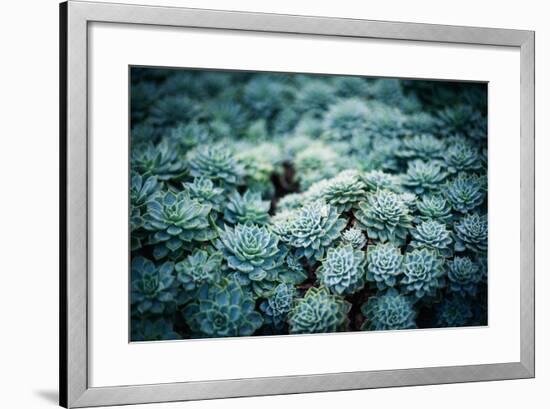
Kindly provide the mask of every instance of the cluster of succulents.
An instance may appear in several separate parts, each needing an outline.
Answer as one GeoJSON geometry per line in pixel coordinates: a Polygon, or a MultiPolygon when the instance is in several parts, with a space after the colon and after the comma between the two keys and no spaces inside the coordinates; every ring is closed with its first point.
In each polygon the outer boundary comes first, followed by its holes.
{"type": "Polygon", "coordinates": [[[132,341],[387,330],[487,325],[487,92],[484,84],[337,76],[141,68],[131,68],[130,106],[131,110],[130,199],[130,336],[132,341]]]}

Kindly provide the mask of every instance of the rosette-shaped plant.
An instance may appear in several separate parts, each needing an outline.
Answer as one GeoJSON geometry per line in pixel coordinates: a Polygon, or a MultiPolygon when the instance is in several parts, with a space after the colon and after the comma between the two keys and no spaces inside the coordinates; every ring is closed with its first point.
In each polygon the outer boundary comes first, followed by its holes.
{"type": "Polygon", "coordinates": [[[313,80],[306,83],[305,84],[296,95],[296,107],[301,113],[315,117],[321,117],[335,99],[335,95],[333,87],[326,83],[327,82],[313,80]]]}
{"type": "Polygon", "coordinates": [[[367,280],[375,283],[379,289],[383,289],[387,287],[394,287],[397,283],[398,276],[403,273],[403,256],[400,251],[399,248],[389,243],[381,244],[367,246],[367,280]]]}
{"type": "Polygon", "coordinates": [[[443,142],[430,134],[422,134],[407,138],[404,139],[400,151],[396,153],[401,157],[409,160],[413,159],[430,160],[441,158],[445,146],[443,142]]]}
{"type": "Polygon", "coordinates": [[[442,170],[440,165],[433,161],[426,162],[419,160],[409,162],[407,171],[403,178],[403,185],[409,188],[413,192],[417,194],[421,194],[436,191],[440,188],[441,184],[446,178],[446,173],[442,170]]]}
{"type": "Polygon", "coordinates": [[[479,171],[482,167],[482,161],[477,149],[469,143],[455,143],[450,146],[445,153],[444,157],[447,170],[451,174],[468,171],[479,171]]]}
{"type": "Polygon", "coordinates": [[[279,238],[267,228],[249,224],[243,225],[239,224],[232,228],[226,225],[224,230],[220,230],[220,235],[215,244],[217,248],[221,251],[230,268],[238,272],[239,280],[242,284],[248,284],[252,281],[261,281],[272,276],[284,261],[286,254],[286,249],[279,245],[279,238]]]}
{"type": "Polygon", "coordinates": [[[355,249],[362,249],[367,242],[367,240],[365,236],[361,230],[355,227],[351,227],[342,233],[342,242],[347,245],[351,245],[355,249]]]}
{"type": "Polygon", "coordinates": [[[294,165],[296,169],[296,175],[302,189],[306,189],[316,182],[328,178],[335,176],[340,170],[338,154],[329,146],[322,143],[313,143],[298,152],[294,159],[294,165]]]}
{"type": "Polygon", "coordinates": [[[130,222],[132,234],[131,235],[131,249],[134,250],[141,248],[145,233],[143,230],[143,217],[142,212],[144,212],[148,201],[152,200],[158,193],[160,189],[160,185],[156,176],[152,176],[145,178],[138,174],[133,174],[131,178],[130,187],[130,195],[131,213],[130,222]]]}
{"type": "Polygon", "coordinates": [[[180,148],[181,152],[186,152],[202,144],[210,143],[211,137],[208,127],[201,123],[194,122],[180,124],[173,128],[172,127],[168,133],[168,139],[174,144],[180,148]]]}
{"type": "Polygon", "coordinates": [[[255,303],[252,297],[241,289],[238,283],[224,279],[220,283],[208,284],[203,285],[199,290],[197,300],[186,307],[183,312],[186,321],[193,332],[193,336],[198,338],[213,337],[251,336],[263,323],[263,318],[255,309],[255,303]]]}
{"type": "Polygon", "coordinates": [[[378,141],[375,145],[379,144],[380,139],[376,138],[389,138],[385,140],[381,139],[385,142],[394,138],[401,137],[404,135],[405,130],[403,126],[406,119],[406,117],[400,109],[377,102],[369,102],[368,109],[369,107],[370,113],[365,124],[366,132],[366,137],[378,141]]]}
{"type": "Polygon", "coordinates": [[[365,268],[366,261],[364,252],[360,250],[356,250],[350,245],[346,245],[334,248],[330,248],[327,252],[326,258],[322,261],[322,265],[317,269],[317,275],[322,285],[338,295],[349,294],[355,293],[363,287],[365,283],[365,268]]]}
{"type": "Polygon", "coordinates": [[[475,110],[472,106],[465,104],[461,104],[453,107],[446,107],[438,113],[438,132],[445,136],[452,135],[458,135],[477,140],[487,138],[486,128],[487,124],[487,118],[481,115],[479,111],[475,110]]]}
{"type": "Polygon", "coordinates": [[[387,190],[397,193],[401,191],[401,187],[399,179],[394,175],[377,170],[373,170],[368,172],[359,174],[359,176],[363,182],[366,186],[369,191],[375,191],[380,189],[387,190]]]}
{"type": "Polygon", "coordinates": [[[401,145],[401,140],[395,137],[393,138],[386,138],[378,143],[374,144],[368,152],[362,155],[357,155],[356,159],[358,162],[360,168],[365,171],[379,170],[393,172],[399,172],[401,169],[400,161],[396,154],[401,145]]]}
{"type": "Polygon", "coordinates": [[[224,199],[223,189],[215,187],[214,183],[210,179],[199,177],[201,178],[196,178],[190,183],[185,183],[183,187],[185,191],[191,199],[196,199],[199,203],[210,205],[212,209],[217,212],[221,212],[224,199]]]}
{"type": "Polygon", "coordinates": [[[370,82],[368,91],[371,97],[379,101],[382,101],[386,104],[398,107],[405,112],[418,110],[420,106],[419,102],[415,97],[415,95],[405,95],[403,88],[402,81],[391,78],[381,78],[370,82]]]}
{"type": "Polygon", "coordinates": [[[395,289],[390,289],[385,294],[370,297],[366,303],[361,308],[361,312],[366,319],[361,328],[363,330],[390,330],[411,329],[416,328],[415,318],[416,314],[412,301],[407,297],[398,293],[395,289]]]}
{"type": "Polygon", "coordinates": [[[478,284],[482,279],[482,271],[480,266],[467,257],[454,257],[454,259],[447,262],[449,285],[450,291],[458,293],[461,295],[468,295],[475,296],[478,284]]]}
{"type": "Polygon", "coordinates": [[[406,293],[412,293],[415,297],[419,299],[425,296],[434,296],[437,289],[443,287],[444,283],[444,260],[436,251],[425,248],[421,248],[405,254],[403,265],[404,276],[401,280],[402,287],[406,293]]]}
{"type": "Polygon", "coordinates": [[[369,115],[369,111],[365,103],[359,99],[352,98],[341,100],[331,105],[324,117],[324,129],[323,138],[336,141],[349,140],[356,136],[363,136],[366,119],[369,115]]]}
{"type": "Polygon", "coordinates": [[[179,262],[174,266],[177,273],[177,279],[184,289],[188,291],[192,291],[206,283],[213,283],[219,279],[222,260],[222,255],[217,252],[210,254],[206,251],[201,249],[195,249],[191,255],[187,256],[184,260],[179,262]]]}
{"type": "Polygon", "coordinates": [[[191,175],[195,177],[205,177],[210,179],[221,187],[228,188],[240,184],[244,173],[242,166],[237,161],[230,150],[220,145],[203,145],[189,152],[188,156],[189,164],[191,171],[191,175]]]}
{"type": "Polygon", "coordinates": [[[365,79],[360,77],[348,76],[336,76],[333,80],[337,95],[340,97],[347,98],[368,95],[368,91],[369,85],[365,79]]]}
{"type": "Polygon", "coordinates": [[[132,147],[131,160],[131,166],[133,171],[145,176],[156,176],[160,181],[179,180],[187,173],[185,162],[179,158],[177,150],[167,139],[163,139],[159,144],[155,145],[151,143],[143,144],[139,146],[132,147]]]}
{"type": "Polygon", "coordinates": [[[173,126],[181,122],[186,122],[197,116],[200,112],[200,105],[194,100],[185,96],[179,96],[167,96],[161,99],[157,100],[151,108],[150,113],[149,122],[154,125],[160,127],[166,127],[173,126]]]}
{"type": "Polygon", "coordinates": [[[273,143],[264,143],[251,145],[247,143],[237,148],[236,159],[244,166],[245,181],[248,187],[252,190],[260,192],[265,197],[272,197],[274,193],[274,187],[272,181],[272,175],[282,173],[282,169],[281,165],[282,159],[282,152],[280,146],[273,143]]]}
{"type": "Polygon", "coordinates": [[[453,241],[451,236],[451,232],[447,230],[446,225],[434,220],[429,220],[421,223],[411,230],[411,234],[413,238],[410,244],[412,248],[420,248],[424,247],[438,251],[445,257],[449,257],[452,253],[451,245],[453,241]]]}
{"type": "Polygon", "coordinates": [[[365,227],[369,238],[380,240],[382,242],[394,242],[397,244],[403,244],[407,236],[408,229],[412,227],[412,218],[407,207],[399,195],[390,191],[384,190],[380,190],[367,194],[367,201],[359,203],[358,208],[354,213],[360,227],[365,227]]]}
{"type": "Polygon", "coordinates": [[[243,93],[243,98],[245,103],[257,117],[262,118],[270,119],[285,107],[292,98],[292,89],[279,81],[276,81],[268,76],[262,75],[255,78],[249,81],[244,88],[243,93]]]}
{"type": "Polygon", "coordinates": [[[463,251],[467,249],[475,253],[486,253],[488,245],[488,226],[487,215],[481,215],[477,213],[464,215],[459,221],[455,223],[454,229],[456,234],[455,249],[457,251],[463,251]]]}
{"type": "Polygon", "coordinates": [[[416,207],[418,211],[417,222],[424,221],[435,220],[445,224],[450,221],[452,217],[451,211],[451,207],[443,196],[439,195],[430,194],[421,196],[421,198],[416,201],[416,207]]]}
{"type": "Polygon", "coordinates": [[[229,198],[224,213],[224,220],[231,224],[245,224],[248,222],[260,225],[266,224],[269,220],[269,216],[268,212],[270,207],[270,201],[262,201],[261,194],[257,192],[247,191],[242,195],[235,191],[229,198]]]}
{"type": "Polygon", "coordinates": [[[485,185],[482,179],[476,175],[470,175],[462,173],[445,184],[445,195],[455,211],[465,214],[473,210],[482,204],[485,199],[486,193],[485,185]]]}
{"type": "Polygon", "coordinates": [[[139,256],[132,260],[131,267],[131,303],[133,308],[141,315],[146,313],[161,314],[171,307],[175,305],[177,289],[173,285],[175,279],[174,270],[174,264],[171,262],[166,262],[159,266],[157,266],[151,261],[143,257],[139,256]]]}
{"type": "Polygon", "coordinates": [[[206,115],[208,118],[209,127],[215,136],[222,137],[232,133],[239,133],[243,131],[247,124],[247,113],[240,104],[236,104],[233,100],[232,102],[221,100],[217,100],[206,105],[206,115]]]}
{"type": "Polygon", "coordinates": [[[152,320],[153,319],[133,319],[131,323],[131,342],[151,341],[170,340],[180,339],[181,337],[178,333],[174,331],[172,322],[163,317],[152,320]]]}
{"type": "Polygon", "coordinates": [[[459,327],[468,325],[473,316],[472,308],[470,302],[465,298],[457,296],[452,296],[454,297],[444,299],[439,306],[436,312],[436,327],[459,327]]]}
{"type": "Polygon", "coordinates": [[[308,276],[306,271],[299,258],[290,253],[285,259],[285,262],[277,272],[277,279],[282,282],[287,283],[292,283],[296,285],[300,284],[307,279],[308,276]]]}
{"type": "Polygon", "coordinates": [[[284,326],[288,314],[294,306],[296,295],[296,290],[293,284],[280,283],[275,288],[264,301],[260,304],[260,308],[264,315],[264,322],[269,325],[271,325],[276,329],[280,330],[284,326]]]}
{"type": "Polygon", "coordinates": [[[336,332],[345,330],[348,322],[347,315],[351,306],[349,303],[338,296],[331,294],[327,288],[321,287],[322,288],[311,287],[306,293],[304,297],[298,301],[288,315],[289,332],[292,334],[309,333],[325,333],[336,332]]]}
{"type": "Polygon", "coordinates": [[[340,173],[333,178],[326,181],[323,185],[320,195],[325,201],[327,203],[335,206],[339,213],[350,210],[352,207],[356,207],[359,202],[366,199],[366,187],[355,171],[348,170],[340,173]]]}
{"type": "Polygon", "coordinates": [[[274,226],[275,231],[279,234],[283,242],[284,242],[293,248],[295,256],[299,258],[304,257],[310,261],[315,260],[319,260],[324,256],[326,249],[334,243],[339,237],[341,232],[346,227],[346,221],[340,218],[335,208],[321,201],[315,201],[305,205],[299,209],[294,211],[284,220],[274,226]]]}
{"type": "Polygon", "coordinates": [[[209,217],[211,206],[207,204],[202,204],[195,200],[190,198],[184,193],[175,194],[169,191],[156,196],[154,200],[150,201],[147,206],[144,228],[150,232],[150,242],[155,245],[154,253],[156,260],[165,257],[171,252],[178,252],[186,242],[196,241],[203,242],[214,239],[217,235],[210,222],[209,217]]]}

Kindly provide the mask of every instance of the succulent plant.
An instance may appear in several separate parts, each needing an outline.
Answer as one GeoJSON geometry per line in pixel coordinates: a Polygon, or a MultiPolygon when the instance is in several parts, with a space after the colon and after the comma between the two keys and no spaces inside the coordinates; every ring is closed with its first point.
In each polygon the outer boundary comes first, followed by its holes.
{"type": "Polygon", "coordinates": [[[488,245],[488,226],[487,215],[481,215],[477,213],[464,215],[458,222],[455,223],[454,228],[456,234],[455,249],[457,251],[463,251],[467,249],[475,253],[486,253],[488,245]]]}
{"type": "Polygon", "coordinates": [[[131,324],[131,342],[155,341],[180,339],[181,337],[178,333],[174,331],[173,324],[168,319],[161,317],[162,318],[150,319],[132,319],[131,324]]]}
{"type": "MultiPolygon", "coordinates": [[[[372,148],[363,154],[357,156],[358,166],[365,171],[380,170],[386,172],[399,172],[401,167],[400,161],[396,154],[399,150],[401,146],[401,140],[396,137],[386,137],[377,139],[377,143],[373,144],[372,148]]],[[[376,134],[374,130],[372,134],[376,134]]],[[[373,138],[377,138],[374,135],[373,138]]]]}
{"type": "Polygon", "coordinates": [[[452,218],[451,207],[442,195],[432,194],[428,194],[426,195],[422,195],[416,202],[416,207],[418,211],[417,222],[433,220],[443,223],[448,223],[452,218]]]}
{"type": "Polygon", "coordinates": [[[154,125],[158,127],[166,127],[173,126],[180,122],[186,122],[196,117],[200,112],[200,105],[194,100],[185,96],[175,96],[167,96],[156,101],[151,107],[149,121],[154,125]]]}
{"type": "Polygon", "coordinates": [[[448,275],[449,281],[449,287],[450,291],[455,292],[463,296],[468,295],[475,296],[478,284],[482,279],[482,271],[480,266],[467,257],[454,257],[454,259],[447,262],[448,275]]]}
{"type": "Polygon", "coordinates": [[[220,145],[207,145],[205,146],[200,146],[188,153],[188,158],[192,176],[209,178],[215,183],[222,187],[227,188],[240,184],[244,175],[244,170],[234,157],[230,150],[220,145]]]}
{"type": "Polygon", "coordinates": [[[384,103],[376,102],[369,102],[368,107],[370,111],[370,115],[367,119],[366,128],[366,137],[371,138],[379,142],[381,138],[388,138],[388,140],[395,138],[401,138],[405,133],[404,122],[405,124],[406,117],[400,109],[394,106],[390,106],[384,103]]]}
{"type": "Polygon", "coordinates": [[[177,280],[187,292],[197,289],[203,284],[216,282],[220,275],[222,260],[222,255],[217,252],[210,254],[206,251],[201,249],[195,249],[192,254],[188,256],[183,260],[175,264],[175,269],[177,273],[177,280]]]}
{"type": "Polygon", "coordinates": [[[212,137],[211,133],[208,127],[201,123],[197,123],[196,120],[188,123],[181,123],[170,129],[167,135],[167,139],[175,146],[179,147],[181,152],[186,152],[200,145],[208,143],[212,137]]]}
{"type": "Polygon", "coordinates": [[[393,287],[398,283],[398,278],[403,272],[403,256],[400,251],[399,248],[389,243],[380,243],[376,245],[369,245],[367,249],[367,280],[376,283],[377,287],[382,290],[387,287],[393,287]]]}
{"type": "Polygon", "coordinates": [[[453,242],[450,231],[448,231],[445,224],[434,220],[429,220],[421,223],[411,230],[411,234],[413,239],[409,245],[413,248],[420,248],[424,247],[435,250],[447,258],[452,254],[452,250],[451,246],[453,242]]]}
{"type": "Polygon", "coordinates": [[[354,227],[350,227],[342,233],[342,242],[347,245],[347,244],[351,245],[355,249],[359,250],[363,248],[367,242],[366,238],[362,231],[358,228],[354,227]]]}
{"type": "Polygon", "coordinates": [[[437,290],[444,286],[444,260],[436,251],[425,248],[421,248],[405,254],[403,264],[403,269],[404,275],[401,281],[402,288],[407,293],[413,294],[416,298],[420,299],[426,296],[434,296],[437,290]]]}
{"type": "Polygon", "coordinates": [[[267,76],[259,76],[249,81],[244,88],[243,99],[246,104],[257,117],[270,119],[276,114],[281,111],[292,97],[292,91],[288,86],[267,76]]]}
{"type": "Polygon", "coordinates": [[[453,107],[446,107],[438,113],[438,125],[439,131],[443,136],[452,135],[458,135],[477,140],[487,138],[486,128],[487,126],[487,118],[483,116],[471,106],[466,104],[460,104],[453,107]]]}
{"type": "Polygon", "coordinates": [[[281,329],[284,325],[288,314],[294,306],[297,292],[293,284],[282,283],[278,285],[260,305],[260,309],[264,315],[264,320],[265,324],[270,325],[277,329],[281,329]]]}
{"type": "Polygon", "coordinates": [[[174,264],[169,261],[157,266],[151,261],[143,257],[139,256],[132,260],[131,267],[131,303],[133,308],[139,314],[161,314],[167,309],[175,305],[177,289],[173,285],[175,279],[174,270],[174,264]]]}
{"type": "Polygon", "coordinates": [[[328,83],[321,81],[310,81],[304,85],[296,96],[296,108],[299,112],[316,117],[321,117],[335,99],[334,89],[328,83]]]}
{"type": "Polygon", "coordinates": [[[303,265],[297,257],[291,253],[285,258],[285,262],[278,271],[277,276],[278,280],[285,283],[292,283],[296,285],[300,284],[308,278],[307,272],[303,265]]]}
{"type": "Polygon", "coordinates": [[[176,194],[168,191],[157,196],[148,203],[145,218],[144,228],[151,233],[150,238],[150,243],[155,245],[154,254],[156,259],[160,259],[174,252],[181,250],[184,244],[192,241],[205,242],[214,239],[217,235],[210,222],[209,217],[211,206],[206,204],[202,204],[195,200],[189,198],[184,192],[176,194]]]}
{"type": "Polygon", "coordinates": [[[313,143],[296,153],[294,160],[294,165],[296,169],[298,180],[302,189],[305,190],[314,183],[321,180],[335,176],[340,170],[338,154],[330,147],[322,143],[313,143]]]}
{"type": "Polygon", "coordinates": [[[359,176],[369,191],[384,190],[389,190],[396,193],[400,192],[402,189],[400,184],[400,180],[394,175],[381,171],[375,170],[359,174],[359,176]]]}
{"type": "Polygon", "coordinates": [[[235,192],[228,198],[228,202],[225,208],[224,217],[227,222],[231,224],[245,224],[249,222],[258,225],[265,225],[269,220],[269,216],[268,212],[270,208],[270,201],[262,201],[261,194],[247,190],[242,196],[239,192],[235,192]]]}
{"type": "Polygon", "coordinates": [[[361,310],[365,320],[361,328],[363,330],[390,330],[411,329],[416,328],[415,318],[416,314],[412,301],[407,297],[398,293],[396,290],[392,289],[383,294],[370,297],[366,303],[362,305],[361,310]]]}
{"type": "Polygon", "coordinates": [[[304,297],[298,300],[296,304],[290,312],[288,316],[289,331],[291,334],[322,333],[338,332],[346,329],[348,321],[347,315],[351,305],[346,301],[339,297],[330,293],[329,290],[323,287],[319,288],[311,287],[306,293],[304,297]]]}
{"type": "Polygon", "coordinates": [[[184,162],[180,159],[177,152],[167,139],[164,139],[156,145],[149,143],[134,147],[132,147],[131,160],[131,166],[133,171],[140,174],[144,177],[149,176],[156,176],[160,181],[179,180],[188,172],[184,162]]]}
{"type": "Polygon", "coordinates": [[[369,86],[367,82],[364,78],[360,77],[350,76],[336,76],[332,81],[336,90],[336,94],[340,97],[347,98],[356,97],[360,97],[368,94],[368,90],[369,86]]]}
{"type": "Polygon", "coordinates": [[[334,293],[339,295],[355,293],[363,287],[365,283],[365,268],[366,261],[364,252],[360,250],[354,250],[350,244],[328,249],[326,257],[317,271],[317,275],[322,285],[329,289],[334,293]]]}
{"type": "Polygon", "coordinates": [[[222,188],[215,187],[215,186],[211,179],[199,177],[194,179],[193,182],[185,183],[183,187],[185,191],[191,199],[195,199],[202,204],[210,205],[213,211],[220,213],[222,210],[224,198],[224,192],[222,188]]]}
{"type": "Polygon", "coordinates": [[[221,230],[219,238],[214,245],[221,251],[229,267],[239,273],[239,277],[243,284],[247,284],[251,281],[260,281],[271,278],[276,271],[282,264],[286,255],[286,249],[279,245],[279,238],[267,228],[249,224],[243,225],[239,224],[232,228],[226,225],[224,230],[221,230]]]}
{"type": "Polygon", "coordinates": [[[445,153],[444,157],[446,166],[449,173],[453,174],[461,172],[473,171],[477,171],[481,170],[482,166],[481,158],[476,148],[470,144],[462,142],[464,143],[457,143],[450,146],[445,153]]]}
{"type": "Polygon", "coordinates": [[[131,236],[131,249],[134,250],[141,248],[142,242],[146,235],[143,229],[143,213],[146,209],[147,202],[151,200],[157,195],[160,190],[160,185],[156,176],[144,177],[138,174],[133,174],[130,183],[130,212],[131,210],[130,224],[132,233],[131,236]]]}
{"type": "Polygon", "coordinates": [[[324,182],[319,196],[327,203],[336,207],[338,212],[349,211],[352,207],[356,207],[359,202],[365,200],[366,196],[366,187],[355,171],[343,171],[334,177],[324,182]]]}
{"type": "Polygon", "coordinates": [[[426,162],[419,160],[409,162],[407,172],[403,178],[403,185],[409,188],[413,192],[417,194],[422,194],[436,191],[440,188],[441,184],[445,179],[447,175],[441,168],[439,164],[435,162],[426,162]]]}
{"type": "Polygon", "coordinates": [[[439,306],[436,312],[436,327],[459,327],[468,325],[473,316],[473,312],[469,301],[463,297],[453,296],[454,297],[444,299],[439,306]]]}
{"type": "Polygon", "coordinates": [[[429,134],[421,134],[408,138],[404,138],[400,151],[397,152],[398,156],[408,160],[415,159],[426,160],[441,159],[445,146],[444,142],[429,134]]]}
{"type": "Polygon", "coordinates": [[[403,88],[402,81],[392,78],[380,78],[370,82],[370,86],[368,92],[371,97],[376,99],[392,106],[397,107],[406,112],[418,110],[420,105],[418,100],[412,95],[406,95],[403,88]]]}
{"type": "Polygon", "coordinates": [[[455,211],[465,214],[475,209],[484,202],[486,194],[486,188],[484,183],[481,178],[475,175],[461,173],[453,179],[446,183],[445,188],[445,195],[455,211]]]}
{"type": "Polygon", "coordinates": [[[323,133],[323,138],[336,141],[349,140],[356,136],[359,137],[364,137],[364,128],[366,120],[370,114],[365,102],[359,99],[352,98],[338,101],[332,105],[330,107],[324,118],[323,126],[325,130],[323,133]]]}
{"type": "Polygon", "coordinates": [[[412,227],[411,223],[412,219],[408,208],[398,194],[385,190],[379,190],[373,193],[368,193],[366,202],[360,202],[357,209],[354,214],[360,227],[365,227],[369,238],[376,239],[382,242],[394,242],[397,244],[403,244],[407,236],[408,229],[412,227]]]}
{"type": "Polygon", "coordinates": [[[314,201],[292,212],[286,220],[282,221],[274,226],[275,231],[278,233],[282,241],[294,249],[296,257],[304,257],[309,260],[320,260],[324,255],[327,248],[339,238],[341,231],[346,227],[346,221],[340,218],[335,208],[321,201],[314,201]]]}
{"type": "Polygon", "coordinates": [[[205,284],[199,289],[196,301],[188,305],[183,312],[184,318],[193,332],[193,336],[198,338],[213,337],[251,336],[263,323],[263,318],[255,309],[255,303],[252,297],[248,294],[234,281],[223,280],[219,283],[211,284],[205,284]]]}

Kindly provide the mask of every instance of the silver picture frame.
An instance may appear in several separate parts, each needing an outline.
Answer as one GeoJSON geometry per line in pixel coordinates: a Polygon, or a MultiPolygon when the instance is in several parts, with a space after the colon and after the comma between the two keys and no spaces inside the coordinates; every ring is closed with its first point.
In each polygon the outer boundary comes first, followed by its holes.
{"type": "Polygon", "coordinates": [[[535,236],[534,98],[535,72],[535,33],[531,31],[317,17],[132,5],[68,1],[60,5],[60,272],[60,404],[68,408],[284,394],[420,385],[530,378],[535,375],[535,290],[534,240],[535,236]],[[89,387],[88,334],[88,132],[88,23],[99,22],[216,29],[295,34],[485,45],[519,48],[521,64],[520,70],[521,170],[520,301],[521,305],[520,342],[520,361],[489,364],[356,372],[211,381],[101,387],[89,387]]]}

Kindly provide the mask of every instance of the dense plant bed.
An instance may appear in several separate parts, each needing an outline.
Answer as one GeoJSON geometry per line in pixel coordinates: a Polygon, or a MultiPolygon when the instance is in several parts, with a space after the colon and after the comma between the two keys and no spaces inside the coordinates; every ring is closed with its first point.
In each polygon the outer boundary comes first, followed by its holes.
{"type": "Polygon", "coordinates": [[[131,92],[130,224],[131,236],[131,341],[213,337],[385,330],[481,325],[487,324],[487,89],[485,84],[373,79],[355,77],[131,68],[131,92]]]}

